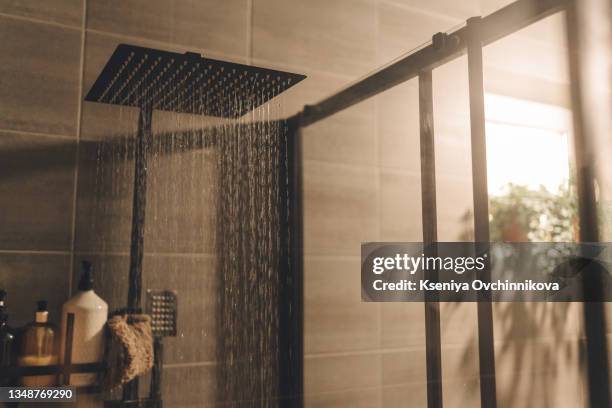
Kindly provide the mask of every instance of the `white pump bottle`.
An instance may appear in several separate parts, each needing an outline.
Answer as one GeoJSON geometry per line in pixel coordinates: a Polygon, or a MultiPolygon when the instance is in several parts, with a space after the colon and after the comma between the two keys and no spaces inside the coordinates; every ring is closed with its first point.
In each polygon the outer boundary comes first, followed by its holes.
{"type": "MultiPolygon", "coordinates": [[[[82,274],[78,286],[78,293],[64,303],[62,310],[61,341],[61,361],[64,362],[67,321],[68,313],[74,314],[74,322],[71,364],[92,363],[101,362],[103,358],[104,336],[104,328],[108,315],[108,304],[93,291],[93,277],[91,264],[83,260],[82,267],[82,274]]],[[[97,374],[93,373],[73,373],[70,377],[70,386],[86,386],[96,384],[97,374]]]]}

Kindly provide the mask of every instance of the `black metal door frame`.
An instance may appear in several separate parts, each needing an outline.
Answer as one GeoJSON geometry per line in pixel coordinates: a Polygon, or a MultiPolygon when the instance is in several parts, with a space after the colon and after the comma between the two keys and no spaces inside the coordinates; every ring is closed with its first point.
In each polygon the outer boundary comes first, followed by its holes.
{"type": "MultiPolygon", "coordinates": [[[[434,35],[432,43],[376,72],[354,84],[314,105],[308,106],[288,121],[299,123],[294,132],[298,136],[300,127],[308,126],[415,77],[419,76],[420,139],[421,145],[421,170],[430,174],[421,174],[423,217],[423,243],[436,243],[436,226],[435,164],[431,70],[467,53],[469,83],[475,242],[489,243],[488,203],[482,49],[486,45],[515,32],[555,13],[568,10],[567,32],[570,46],[578,46],[573,35],[577,25],[573,11],[576,0],[519,0],[488,16],[469,19],[465,26],[449,34],[441,33],[434,35]]],[[[578,168],[579,208],[581,223],[581,242],[598,242],[595,195],[592,189],[595,173],[588,159],[592,137],[583,129],[584,117],[577,111],[580,105],[580,59],[573,55],[570,59],[576,133],[575,141],[576,161],[583,164],[578,168]]],[[[605,338],[605,312],[601,303],[585,303],[584,312],[587,340],[588,389],[591,407],[609,406],[609,371],[605,338]]],[[[486,293],[478,301],[478,332],[481,404],[483,408],[497,407],[492,303],[486,293]]],[[[430,298],[425,301],[425,319],[428,394],[428,408],[441,408],[443,404],[441,371],[440,317],[438,299],[430,298]]],[[[293,233],[302,233],[301,219],[293,233]]],[[[490,279],[490,270],[486,268],[482,279],[490,279]]],[[[299,272],[302,279],[303,264],[299,261],[299,272]]],[[[301,192],[301,181],[295,187],[301,192]]],[[[435,245],[431,245],[428,250],[435,250],[435,245]]],[[[298,249],[297,254],[302,257],[302,251],[298,249]]],[[[299,378],[303,382],[303,372],[299,378]]]]}

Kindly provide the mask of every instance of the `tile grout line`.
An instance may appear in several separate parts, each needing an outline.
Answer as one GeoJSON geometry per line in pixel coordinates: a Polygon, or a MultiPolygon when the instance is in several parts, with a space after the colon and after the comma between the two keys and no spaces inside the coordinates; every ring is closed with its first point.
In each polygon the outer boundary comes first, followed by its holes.
{"type": "Polygon", "coordinates": [[[318,260],[325,260],[348,261],[346,262],[355,261],[361,261],[360,255],[350,255],[328,254],[317,254],[315,253],[311,254],[305,253],[303,257],[318,260]]]}
{"type": "Polygon", "coordinates": [[[429,17],[447,21],[451,24],[457,25],[463,23],[465,20],[465,18],[461,18],[426,8],[422,7],[412,6],[405,3],[394,0],[380,0],[380,3],[385,5],[399,8],[412,13],[418,14],[429,17]]]}
{"type": "MultiPolygon", "coordinates": [[[[147,257],[190,258],[216,259],[216,255],[212,253],[207,253],[185,252],[181,253],[163,252],[148,252],[143,256],[147,257]]],[[[131,254],[127,251],[79,251],[75,250],[73,255],[83,256],[81,255],[98,256],[128,256],[131,254]]]]}
{"type": "Polygon", "coordinates": [[[73,279],[75,271],[75,259],[76,233],[78,185],[80,156],[80,138],[82,126],[83,102],[82,98],[84,82],[85,58],[87,32],[86,28],[87,22],[87,0],[83,0],[83,15],[81,25],[81,37],[80,74],[78,92],[77,130],[76,135],[76,145],[73,187],[72,207],[71,244],[70,253],[71,251],[69,274],[68,278],[67,299],[72,293],[73,279]]]}
{"type": "MultiPolygon", "coordinates": [[[[357,350],[318,352],[305,353],[304,357],[307,359],[335,358],[374,355],[380,354],[381,355],[414,352],[425,352],[425,345],[409,345],[411,346],[395,347],[373,348],[357,350]]],[[[516,342],[520,342],[528,344],[552,345],[553,341],[557,339],[556,337],[550,337],[548,338],[533,338],[525,340],[513,340],[516,342]]],[[[447,351],[453,350],[458,351],[462,350],[465,345],[462,341],[455,343],[445,343],[442,348],[447,351]]],[[[574,335],[566,337],[565,342],[569,343],[579,341],[574,335]]]]}
{"type": "Polygon", "coordinates": [[[254,15],[253,11],[254,9],[254,0],[247,0],[247,11],[246,32],[246,36],[247,58],[247,64],[252,66],[253,60],[253,32],[252,34],[253,26],[253,21],[254,15]]]}
{"type": "Polygon", "coordinates": [[[0,12],[0,17],[11,19],[28,22],[32,23],[48,25],[60,28],[68,29],[77,31],[82,29],[78,26],[73,26],[66,24],[38,19],[35,18],[11,14],[0,12]]]}
{"type": "Polygon", "coordinates": [[[185,363],[170,363],[164,364],[164,368],[176,369],[177,368],[203,367],[210,366],[214,366],[219,365],[217,361],[210,360],[210,361],[189,362],[185,363]]]}
{"type": "Polygon", "coordinates": [[[75,135],[71,136],[62,134],[47,133],[35,132],[20,130],[0,128],[0,133],[9,133],[17,135],[32,136],[47,138],[52,138],[73,141],[75,141],[75,135]]]}
{"type": "Polygon", "coordinates": [[[357,164],[342,162],[335,162],[323,160],[315,159],[304,159],[304,163],[319,164],[323,164],[331,166],[336,167],[355,170],[359,169],[366,170],[375,170],[379,167],[376,163],[368,164],[357,164]]]}
{"type": "Polygon", "coordinates": [[[7,254],[30,255],[71,255],[71,251],[51,250],[23,250],[17,249],[13,250],[9,249],[0,249],[0,254],[7,254]]]}
{"type": "Polygon", "coordinates": [[[230,54],[212,49],[203,48],[196,45],[181,43],[173,43],[161,40],[108,31],[106,31],[94,28],[86,28],[86,32],[97,35],[111,37],[115,39],[128,40],[140,44],[148,44],[143,46],[148,47],[152,46],[169,49],[167,50],[198,52],[208,58],[222,58],[232,62],[245,63],[246,61],[246,55],[230,54]]]}

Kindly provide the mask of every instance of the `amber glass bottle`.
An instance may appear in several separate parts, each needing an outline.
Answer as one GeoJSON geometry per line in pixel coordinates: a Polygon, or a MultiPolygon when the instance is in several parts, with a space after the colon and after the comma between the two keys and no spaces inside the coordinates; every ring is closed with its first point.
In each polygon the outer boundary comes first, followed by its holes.
{"type": "MultiPolygon", "coordinates": [[[[58,356],[56,346],[56,342],[55,329],[48,321],[47,301],[39,301],[35,319],[35,321],[27,325],[24,331],[23,335],[21,352],[18,361],[19,365],[24,366],[39,366],[54,365],[58,363],[58,356]]],[[[29,376],[21,378],[23,386],[52,386],[57,384],[57,375],[46,375],[44,376],[29,376]]]]}

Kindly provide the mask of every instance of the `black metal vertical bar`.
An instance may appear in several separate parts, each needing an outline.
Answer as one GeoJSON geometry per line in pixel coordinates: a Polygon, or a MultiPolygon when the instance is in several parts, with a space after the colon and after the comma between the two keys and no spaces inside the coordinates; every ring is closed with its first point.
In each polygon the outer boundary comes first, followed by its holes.
{"type": "Polygon", "coordinates": [[[289,306],[291,301],[292,289],[291,265],[289,256],[290,234],[291,226],[289,216],[290,199],[289,194],[289,174],[288,170],[290,153],[288,151],[288,139],[293,136],[289,133],[288,128],[284,128],[284,133],[280,136],[280,151],[278,180],[279,192],[277,205],[279,206],[279,240],[280,244],[279,263],[279,284],[277,304],[279,320],[278,327],[278,395],[281,406],[287,406],[286,401],[290,401],[291,384],[290,380],[291,376],[290,354],[291,350],[291,310],[289,306]]]}
{"type": "Polygon", "coordinates": [[[154,365],[151,373],[151,377],[150,398],[158,402],[158,408],[160,408],[163,406],[162,397],[162,387],[163,365],[163,339],[159,337],[155,337],[153,345],[154,349],[154,365]]]}
{"type": "MultiPolygon", "coordinates": [[[[147,180],[147,146],[151,136],[152,109],[148,107],[141,107],[139,117],[138,131],[134,149],[134,180],[130,256],[128,298],[128,309],[134,310],[141,308],[142,280],[142,265],[144,253],[144,238],[147,180]]],[[[138,399],[138,379],[134,379],[123,388],[123,400],[129,400],[138,399]]]]}
{"type": "MultiPolygon", "coordinates": [[[[437,228],[435,158],[433,112],[433,98],[432,75],[431,69],[419,73],[419,102],[420,136],[421,180],[423,244],[427,256],[436,256],[437,228]]],[[[425,312],[426,367],[427,373],[427,398],[428,408],[441,408],[443,404],[441,356],[440,309],[437,292],[427,292],[424,304],[425,312]]],[[[438,279],[438,271],[430,271],[429,278],[435,283],[438,279]]]]}
{"type": "Polygon", "coordinates": [[[136,309],[141,307],[142,281],[142,266],[144,251],[144,235],[146,202],[147,182],[147,146],[148,142],[151,138],[152,109],[148,107],[141,107],[139,117],[138,131],[135,143],[134,154],[134,181],[132,211],[132,221],[129,274],[128,303],[128,308],[136,309]]]}
{"type": "MultiPolygon", "coordinates": [[[[599,103],[589,93],[583,80],[587,63],[586,52],[583,46],[586,39],[582,37],[589,23],[598,24],[598,22],[587,22],[579,18],[576,1],[569,1],[566,12],[566,30],[569,49],[569,69],[570,73],[574,132],[573,138],[576,172],[576,183],[578,196],[579,236],[581,242],[599,242],[598,215],[595,186],[596,179],[595,130],[590,121],[592,114],[587,106],[599,103]]],[[[604,304],[600,302],[583,302],[583,316],[585,325],[588,391],[589,407],[611,407],[609,387],[609,374],[605,310],[604,304]]],[[[585,299],[589,296],[598,297],[592,293],[586,293],[587,290],[602,290],[603,286],[600,275],[584,276],[585,299]]],[[[596,10],[582,10],[587,16],[596,10]]],[[[600,52],[610,52],[610,50],[604,49],[600,52]]],[[[606,86],[602,83],[598,86],[606,86]]]]}
{"type": "Polygon", "coordinates": [[[285,260],[281,260],[281,284],[279,292],[279,314],[280,318],[279,337],[279,386],[280,400],[279,407],[301,408],[304,404],[303,397],[303,363],[304,349],[303,345],[304,317],[303,294],[303,216],[301,130],[298,120],[295,118],[287,121],[286,146],[283,150],[285,155],[281,160],[281,185],[285,190],[284,195],[286,199],[281,215],[286,220],[286,224],[281,243],[289,243],[284,252],[285,260]]]}
{"type": "Polygon", "coordinates": [[[291,407],[300,408],[304,407],[304,387],[303,383],[304,371],[304,291],[303,280],[304,266],[303,243],[303,178],[302,131],[296,122],[290,126],[291,131],[288,136],[289,166],[289,190],[290,212],[290,250],[291,274],[293,281],[293,287],[291,307],[293,308],[292,319],[293,323],[291,348],[292,368],[292,376],[291,393],[294,397],[291,407]]]}
{"type": "MultiPolygon", "coordinates": [[[[468,63],[470,114],[471,144],[474,217],[474,232],[477,251],[487,245],[489,241],[489,220],[487,174],[484,91],[483,74],[482,40],[480,33],[481,17],[474,17],[467,20],[468,36],[467,49],[468,63]]],[[[494,408],[497,403],[496,392],[494,339],[492,305],[490,299],[490,293],[479,293],[477,305],[479,357],[481,407],[494,408]]],[[[479,279],[487,282],[491,281],[489,257],[479,279]]]]}
{"type": "Polygon", "coordinates": [[[63,376],[61,384],[66,385],[70,385],[70,381],[72,370],[72,354],[74,334],[74,323],[75,317],[74,313],[67,313],[66,330],[66,337],[64,345],[64,358],[62,370],[62,376],[63,376]]]}

